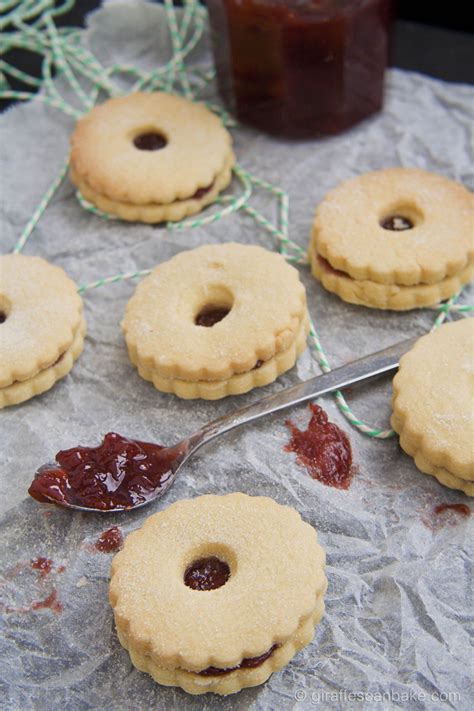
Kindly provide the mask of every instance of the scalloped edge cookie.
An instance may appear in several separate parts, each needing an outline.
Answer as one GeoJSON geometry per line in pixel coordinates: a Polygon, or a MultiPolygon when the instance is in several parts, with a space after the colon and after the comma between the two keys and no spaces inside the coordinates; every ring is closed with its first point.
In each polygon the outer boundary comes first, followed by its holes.
{"type": "Polygon", "coordinates": [[[27,380],[15,382],[3,388],[0,388],[0,409],[9,406],[19,404],[32,398],[52,388],[56,382],[66,376],[71,370],[75,362],[82,353],[84,346],[84,339],[86,331],[86,322],[83,318],[77,331],[72,344],[60,357],[59,361],[55,364],[39,372],[31,378],[27,380]]]}
{"type": "Polygon", "coordinates": [[[339,270],[334,270],[329,263],[317,254],[315,247],[311,244],[309,252],[309,258],[312,274],[323,286],[326,290],[337,295],[343,300],[349,303],[373,308],[402,311],[434,305],[454,295],[474,278],[474,261],[470,262],[459,274],[448,277],[436,284],[420,284],[412,286],[407,286],[392,284],[383,284],[368,280],[357,280],[339,270]]]}
{"type": "Polygon", "coordinates": [[[442,483],[452,488],[460,489],[472,497],[474,489],[474,319],[467,318],[445,324],[438,329],[420,338],[412,349],[401,358],[399,370],[393,381],[392,415],[391,422],[393,429],[399,434],[400,445],[405,452],[413,457],[418,468],[425,473],[433,475],[442,483]]]}
{"type": "Polygon", "coordinates": [[[83,302],[77,291],[77,285],[67,275],[63,269],[41,258],[15,254],[0,256],[0,311],[5,312],[6,318],[0,326],[0,388],[5,388],[19,381],[29,381],[37,374],[55,364],[59,357],[71,347],[83,318],[83,302]]]}
{"type": "Polygon", "coordinates": [[[306,339],[309,332],[309,319],[306,318],[294,342],[288,349],[277,354],[272,358],[263,362],[261,366],[246,373],[239,373],[226,380],[204,381],[188,381],[177,379],[165,378],[154,372],[142,367],[139,363],[133,363],[137,366],[140,377],[152,382],[156,389],[162,392],[174,394],[183,399],[196,399],[217,400],[228,396],[244,394],[256,387],[263,387],[273,382],[282,374],[294,367],[297,359],[306,349],[306,339]]]}
{"type": "Polygon", "coordinates": [[[227,380],[236,374],[249,372],[259,360],[267,361],[293,344],[307,313],[305,290],[297,270],[286,262],[280,254],[266,250],[259,246],[227,243],[203,246],[177,254],[171,259],[157,266],[137,287],[126,308],[122,326],[130,359],[144,370],[165,378],[193,381],[227,380]],[[228,315],[210,328],[196,325],[195,318],[208,308],[229,308],[228,315]]]}
{"type": "Polygon", "coordinates": [[[299,648],[309,643],[324,609],[323,597],[327,587],[324,551],[318,543],[316,531],[292,507],[280,505],[270,498],[234,493],[224,496],[208,495],[176,502],[163,511],[149,517],[142,528],[129,534],[122,550],[113,559],[109,595],[120,640],[130,652],[133,663],[149,672],[161,683],[181,686],[192,693],[234,693],[244,686],[261,683],[277,668],[281,668],[299,648]],[[214,589],[193,589],[185,585],[184,575],[191,562],[214,555],[229,565],[230,577],[214,589]],[[264,655],[276,645],[276,649],[260,666],[253,669],[235,669],[243,660],[264,655]],[[211,666],[230,671],[224,674],[202,675],[211,666]],[[267,581],[271,570],[271,586],[267,581]]]}
{"type": "Polygon", "coordinates": [[[231,169],[235,162],[231,136],[218,117],[203,105],[178,96],[163,92],[137,93],[110,99],[95,107],[85,116],[78,121],[72,134],[70,155],[71,179],[85,198],[101,209],[127,220],[158,222],[165,220],[176,220],[199,211],[213,200],[230,182],[231,169]],[[152,146],[137,145],[138,138],[149,134],[159,135],[165,144],[152,146]],[[195,199],[196,191],[212,188],[209,193],[195,199]]]}
{"type": "Polygon", "coordinates": [[[438,174],[415,168],[396,167],[367,173],[344,182],[328,193],[316,210],[311,239],[316,252],[328,261],[333,269],[343,271],[356,280],[403,286],[412,286],[422,284],[436,284],[449,277],[457,275],[474,259],[473,221],[474,217],[474,197],[463,185],[438,174]],[[411,229],[384,228],[381,223],[394,216],[407,218],[412,224],[411,229]]]}

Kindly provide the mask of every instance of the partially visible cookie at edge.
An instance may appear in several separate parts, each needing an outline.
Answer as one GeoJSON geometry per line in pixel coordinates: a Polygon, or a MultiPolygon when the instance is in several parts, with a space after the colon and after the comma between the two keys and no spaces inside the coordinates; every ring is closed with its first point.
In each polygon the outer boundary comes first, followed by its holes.
{"type": "Polygon", "coordinates": [[[474,319],[466,318],[455,322],[442,325],[439,329],[419,339],[412,350],[401,358],[399,370],[393,381],[393,412],[391,420],[392,427],[399,435],[401,448],[412,457],[420,470],[435,477],[445,486],[463,491],[470,496],[474,496],[474,319]]]}
{"type": "Polygon", "coordinates": [[[51,264],[42,258],[13,254],[0,256],[0,407],[17,404],[51,388],[56,381],[67,374],[82,351],[86,327],[83,312],[83,302],[77,291],[77,286],[60,267],[51,264]]]}

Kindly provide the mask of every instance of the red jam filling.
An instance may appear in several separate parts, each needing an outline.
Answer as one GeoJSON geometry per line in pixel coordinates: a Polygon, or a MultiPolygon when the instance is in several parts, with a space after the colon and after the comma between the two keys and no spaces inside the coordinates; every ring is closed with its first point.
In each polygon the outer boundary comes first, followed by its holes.
{"type": "Polygon", "coordinates": [[[93,546],[99,551],[105,553],[118,551],[122,547],[123,541],[123,536],[119,528],[115,526],[103,532],[99,537],[93,546]]]}
{"type": "Polygon", "coordinates": [[[240,664],[234,667],[224,669],[212,666],[198,673],[199,675],[206,676],[223,675],[242,668],[256,668],[265,662],[272,655],[279,645],[275,644],[266,652],[258,657],[244,658],[240,664]]]}
{"type": "Polygon", "coordinates": [[[442,514],[446,512],[452,511],[464,518],[468,518],[471,513],[470,509],[467,505],[458,503],[459,504],[441,504],[437,505],[434,509],[434,514],[438,515],[442,514]]]}
{"type": "Polygon", "coordinates": [[[140,150],[150,151],[154,151],[162,149],[168,144],[166,138],[157,132],[145,132],[147,133],[140,134],[134,138],[133,142],[136,148],[140,150]]]}
{"type": "Polygon", "coordinates": [[[216,589],[224,585],[230,577],[230,569],[227,563],[214,556],[203,558],[194,561],[186,570],[184,576],[185,585],[195,590],[206,591],[216,589]]]}
{"type": "Polygon", "coordinates": [[[210,192],[214,185],[214,182],[209,185],[209,186],[198,188],[194,194],[188,199],[199,199],[205,196],[206,194],[210,192]]]}
{"type": "Polygon", "coordinates": [[[195,320],[195,324],[199,326],[207,327],[211,327],[222,320],[227,316],[231,309],[223,308],[213,307],[211,308],[207,308],[198,314],[195,320]]]}
{"type": "Polygon", "coordinates": [[[42,503],[55,503],[65,506],[73,505],[104,510],[122,510],[144,503],[154,496],[157,489],[162,489],[170,478],[173,462],[182,452],[178,447],[165,448],[160,445],[133,440],[114,433],[108,433],[99,447],[78,447],[58,452],[56,456],[56,463],[39,468],[28,491],[31,496],[42,503]]]}
{"type": "Polygon", "coordinates": [[[408,230],[413,228],[414,226],[413,222],[408,218],[402,215],[391,215],[381,221],[381,227],[384,229],[394,231],[403,231],[408,230]]]}
{"type": "Polygon", "coordinates": [[[337,425],[328,421],[328,416],[322,408],[314,404],[310,404],[312,415],[307,430],[301,431],[288,419],[285,424],[290,428],[292,435],[290,442],[285,446],[285,450],[296,453],[298,463],[306,467],[312,477],[326,485],[341,489],[348,489],[351,483],[353,475],[351,444],[348,437],[337,425]]]}

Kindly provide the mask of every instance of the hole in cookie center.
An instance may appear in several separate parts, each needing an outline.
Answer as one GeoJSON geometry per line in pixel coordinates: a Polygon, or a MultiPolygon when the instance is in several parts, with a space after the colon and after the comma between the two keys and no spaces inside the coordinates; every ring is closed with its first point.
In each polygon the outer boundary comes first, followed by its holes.
{"type": "Polygon", "coordinates": [[[406,199],[404,200],[394,200],[386,204],[383,210],[379,214],[379,224],[382,229],[393,232],[402,232],[418,228],[423,223],[425,218],[423,209],[412,200],[406,199]]]}
{"type": "Polygon", "coordinates": [[[222,307],[214,305],[210,305],[203,308],[198,314],[195,319],[195,324],[199,326],[210,327],[223,320],[229,313],[231,309],[226,307],[222,307]]]}
{"type": "Polygon", "coordinates": [[[149,151],[154,151],[162,149],[167,145],[167,139],[161,134],[155,131],[147,131],[136,136],[133,140],[134,146],[140,150],[149,151]]]}
{"type": "Polygon", "coordinates": [[[230,576],[230,569],[228,564],[215,556],[211,556],[198,559],[192,562],[186,569],[184,576],[184,581],[185,585],[195,590],[206,591],[216,589],[223,586],[228,580],[230,576]]]}
{"type": "Polygon", "coordinates": [[[5,322],[7,318],[7,314],[4,311],[0,310],[0,324],[4,323],[5,322]]]}
{"type": "Polygon", "coordinates": [[[414,222],[408,217],[401,215],[395,214],[397,215],[391,215],[383,219],[380,223],[383,229],[394,231],[402,231],[412,229],[414,226],[414,222]]]}

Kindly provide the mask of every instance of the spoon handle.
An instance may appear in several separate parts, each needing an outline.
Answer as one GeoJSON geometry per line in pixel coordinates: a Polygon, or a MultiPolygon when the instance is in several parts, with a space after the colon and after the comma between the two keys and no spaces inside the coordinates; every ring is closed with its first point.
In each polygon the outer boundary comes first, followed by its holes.
{"type": "Polygon", "coordinates": [[[240,426],[256,420],[264,416],[307,401],[312,400],[320,396],[389,372],[398,369],[400,357],[414,346],[419,337],[414,337],[349,363],[324,374],[315,377],[251,404],[211,422],[190,438],[193,443],[192,451],[219,435],[240,426]]]}

